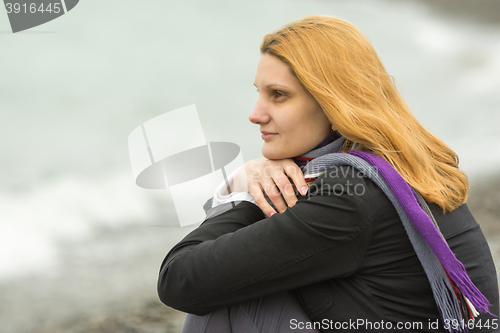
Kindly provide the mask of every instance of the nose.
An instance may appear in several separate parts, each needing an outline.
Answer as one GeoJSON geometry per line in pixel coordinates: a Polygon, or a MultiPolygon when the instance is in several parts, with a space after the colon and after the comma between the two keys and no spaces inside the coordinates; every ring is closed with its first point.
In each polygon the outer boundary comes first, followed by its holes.
{"type": "Polygon", "coordinates": [[[270,121],[270,116],[268,112],[266,107],[261,103],[260,102],[260,97],[253,110],[250,114],[248,118],[252,123],[257,124],[264,124],[270,121]]]}

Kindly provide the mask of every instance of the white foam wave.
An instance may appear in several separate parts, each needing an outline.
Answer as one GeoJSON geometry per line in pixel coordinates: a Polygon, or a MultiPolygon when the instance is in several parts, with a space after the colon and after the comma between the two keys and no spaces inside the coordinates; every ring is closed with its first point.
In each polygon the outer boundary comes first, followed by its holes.
{"type": "Polygon", "coordinates": [[[0,278],[10,277],[35,271],[46,271],[58,264],[58,243],[79,241],[87,238],[103,227],[114,228],[132,224],[151,226],[155,210],[155,200],[151,200],[154,195],[165,196],[165,205],[168,205],[165,193],[146,191],[135,186],[130,172],[121,172],[107,179],[95,180],[91,181],[72,177],[60,178],[53,182],[24,193],[0,193],[0,200],[3,206],[0,212],[0,278]]]}

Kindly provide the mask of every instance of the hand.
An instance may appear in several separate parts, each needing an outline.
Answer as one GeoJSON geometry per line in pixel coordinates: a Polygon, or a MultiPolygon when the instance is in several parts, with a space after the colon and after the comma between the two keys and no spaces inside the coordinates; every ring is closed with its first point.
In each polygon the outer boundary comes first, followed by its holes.
{"type": "Polygon", "coordinates": [[[306,183],[301,170],[292,159],[269,160],[265,158],[248,161],[238,172],[233,179],[233,192],[245,191],[251,194],[257,204],[263,211],[266,215],[270,216],[276,212],[263,196],[265,192],[280,213],[293,206],[298,201],[294,191],[297,187],[302,195],[306,195],[308,187],[306,183]],[[282,193],[286,203],[281,196],[282,193]]]}

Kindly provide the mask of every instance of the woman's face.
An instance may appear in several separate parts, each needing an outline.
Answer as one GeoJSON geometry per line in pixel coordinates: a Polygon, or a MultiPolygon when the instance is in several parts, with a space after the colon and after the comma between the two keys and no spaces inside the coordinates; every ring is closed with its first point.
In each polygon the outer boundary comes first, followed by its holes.
{"type": "Polygon", "coordinates": [[[316,146],[332,132],[331,126],[328,119],[312,95],[304,88],[285,63],[276,57],[268,54],[263,54],[259,62],[254,83],[259,93],[258,99],[254,109],[249,116],[249,120],[253,123],[260,125],[260,129],[264,142],[261,154],[268,159],[281,159],[299,156],[311,150],[316,146]]]}

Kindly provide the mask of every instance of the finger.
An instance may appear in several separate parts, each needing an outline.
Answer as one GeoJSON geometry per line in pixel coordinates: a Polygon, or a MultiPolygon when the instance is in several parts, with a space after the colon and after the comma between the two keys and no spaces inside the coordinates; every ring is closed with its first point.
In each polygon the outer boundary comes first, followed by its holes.
{"type": "Polygon", "coordinates": [[[274,182],[275,182],[289,207],[290,207],[294,206],[298,199],[297,198],[294,191],[294,187],[290,181],[290,180],[284,172],[279,173],[275,174],[274,182]]]}
{"type": "Polygon", "coordinates": [[[288,207],[282,197],[280,192],[276,186],[276,184],[272,180],[270,181],[266,181],[263,185],[264,192],[265,192],[278,211],[280,213],[284,212],[288,207]]]}
{"type": "Polygon", "coordinates": [[[296,188],[299,192],[303,196],[307,194],[308,186],[306,182],[302,171],[298,166],[293,160],[289,160],[281,165],[283,166],[285,172],[292,180],[296,188]]]}
{"type": "Polygon", "coordinates": [[[249,184],[249,193],[251,194],[259,208],[263,211],[266,216],[270,216],[276,212],[272,207],[267,201],[264,196],[262,187],[256,182],[252,182],[254,183],[249,184]]]}

